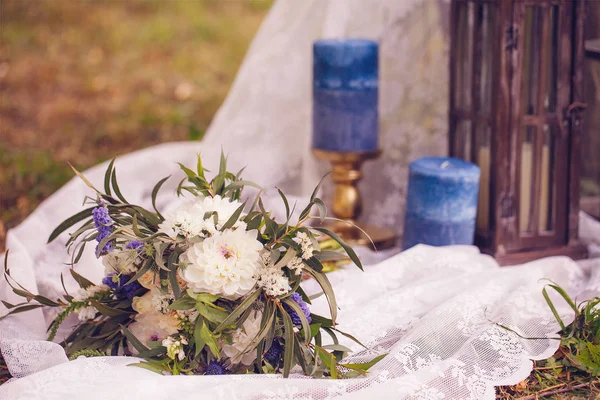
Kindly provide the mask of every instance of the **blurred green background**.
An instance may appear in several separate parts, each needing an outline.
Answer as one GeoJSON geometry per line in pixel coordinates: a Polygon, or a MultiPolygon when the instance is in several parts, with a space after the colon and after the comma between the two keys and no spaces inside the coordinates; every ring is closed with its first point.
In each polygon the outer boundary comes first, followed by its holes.
{"type": "Polygon", "coordinates": [[[166,141],[200,139],[227,93],[251,40],[271,5],[273,0],[42,0],[38,1],[0,0],[0,251],[3,250],[6,231],[24,219],[37,205],[72,177],[67,160],[81,170],[112,157],[166,141]]]}

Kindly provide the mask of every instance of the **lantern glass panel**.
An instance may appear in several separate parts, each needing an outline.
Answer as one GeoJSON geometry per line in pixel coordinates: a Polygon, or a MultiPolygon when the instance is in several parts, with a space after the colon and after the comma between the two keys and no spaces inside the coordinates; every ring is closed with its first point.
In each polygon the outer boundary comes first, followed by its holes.
{"type": "Polygon", "coordinates": [[[541,188],[540,193],[539,216],[539,224],[538,228],[540,232],[547,232],[553,230],[554,190],[554,178],[553,158],[555,150],[554,146],[556,131],[555,125],[544,125],[543,134],[543,142],[541,158],[540,179],[540,184],[541,188]]]}
{"type": "Polygon", "coordinates": [[[480,168],[480,188],[478,202],[478,213],[476,226],[479,231],[487,231],[489,227],[490,209],[490,183],[491,160],[491,129],[487,123],[479,126],[478,135],[481,139],[477,154],[477,163],[480,168]]]}
{"type": "Polygon", "coordinates": [[[537,165],[536,155],[534,149],[537,130],[535,126],[525,126],[523,132],[521,146],[520,169],[520,208],[519,213],[520,231],[524,233],[529,233],[533,231],[532,220],[534,202],[532,197],[535,193],[535,181],[534,166],[537,165]]]}

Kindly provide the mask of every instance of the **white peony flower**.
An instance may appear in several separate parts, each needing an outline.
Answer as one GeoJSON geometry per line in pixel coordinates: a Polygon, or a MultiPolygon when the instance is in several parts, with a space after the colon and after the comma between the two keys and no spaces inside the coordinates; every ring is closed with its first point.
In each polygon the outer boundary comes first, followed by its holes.
{"type": "Polygon", "coordinates": [[[255,275],[260,266],[260,252],[264,247],[256,238],[258,234],[257,230],[246,231],[240,229],[236,230],[226,230],[191,246],[180,258],[184,267],[180,270],[181,275],[191,289],[198,293],[208,293],[234,300],[248,293],[255,286],[257,279],[255,275]]]}
{"type": "Polygon", "coordinates": [[[78,310],[78,319],[83,322],[94,319],[98,310],[95,307],[91,306],[85,306],[87,307],[83,307],[78,310]]]}
{"type": "Polygon", "coordinates": [[[233,364],[251,365],[256,358],[256,350],[248,348],[249,344],[255,339],[259,332],[262,313],[258,311],[253,311],[244,322],[241,329],[238,329],[231,334],[231,344],[224,344],[222,348],[223,353],[229,358],[233,364]]]}
{"type": "MultiPolygon", "coordinates": [[[[172,212],[167,214],[164,222],[159,225],[159,232],[162,232],[174,239],[179,235],[189,238],[198,236],[203,237],[209,237],[217,233],[233,214],[242,204],[238,201],[231,201],[220,196],[211,197],[197,198],[193,200],[183,203],[172,212]],[[218,220],[215,225],[214,216],[204,219],[205,214],[210,212],[216,212],[218,215],[218,220]]],[[[245,229],[245,224],[241,221],[237,221],[233,228],[240,228],[245,229]]]]}

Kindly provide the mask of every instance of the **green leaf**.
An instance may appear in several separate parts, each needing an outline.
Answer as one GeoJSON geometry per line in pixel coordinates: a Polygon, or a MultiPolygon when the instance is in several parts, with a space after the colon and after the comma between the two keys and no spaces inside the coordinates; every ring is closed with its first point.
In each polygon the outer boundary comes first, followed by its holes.
{"type": "Polygon", "coordinates": [[[151,350],[150,349],[140,342],[129,330],[126,326],[120,324],[121,329],[124,335],[128,340],[128,342],[132,344],[135,349],[140,353],[147,351],[151,350]]]}
{"type": "Polygon", "coordinates": [[[218,359],[220,359],[220,350],[217,342],[213,335],[206,324],[203,324],[200,331],[200,335],[202,339],[203,339],[213,355],[218,359]]]}
{"type": "Polygon", "coordinates": [[[117,198],[123,202],[123,203],[128,204],[128,202],[124,197],[121,192],[117,182],[116,171],[116,166],[113,170],[112,174],[111,179],[112,186],[116,196],[119,197],[117,198]]]}
{"type": "Polygon", "coordinates": [[[282,309],[280,309],[284,325],[284,338],[285,342],[284,351],[283,377],[286,378],[288,377],[293,366],[294,352],[294,340],[295,336],[293,323],[289,315],[282,309]]]}
{"type": "Polygon", "coordinates": [[[70,272],[75,281],[78,283],[81,288],[85,289],[91,286],[94,286],[93,282],[90,281],[76,272],[74,269],[70,269],[70,272]]]}
{"type": "Polygon", "coordinates": [[[322,264],[319,259],[315,257],[312,257],[306,260],[303,260],[304,264],[316,271],[318,272],[322,272],[324,268],[322,264]]]}
{"type": "MultiPolygon", "coordinates": [[[[0,302],[2,302],[7,309],[11,309],[17,306],[15,305],[14,305],[6,301],[2,300],[0,300],[0,302]]],[[[20,304],[27,304],[27,302],[23,303],[20,304]]]]}
{"type": "Polygon", "coordinates": [[[38,308],[43,307],[43,305],[39,304],[35,304],[37,305],[27,305],[13,309],[5,315],[0,317],[0,321],[7,317],[7,316],[15,314],[32,310],[38,308]]]}
{"type": "Polygon", "coordinates": [[[310,198],[310,202],[312,203],[315,200],[318,193],[326,177],[330,175],[331,173],[332,172],[328,172],[322,177],[318,184],[315,188],[310,198]]]}
{"type": "Polygon", "coordinates": [[[348,258],[345,254],[339,251],[331,250],[321,250],[323,251],[315,252],[314,255],[318,260],[322,262],[327,261],[336,261],[347,260],[348,258]]]}
{"type": "Polygon", "coordinates": [[[329,236],[337,242],[338,242],[346,252],[355,265],[363,271],[363,266],[355,252],[343,239],[333,232],[323,228],[313,227],[310,229],[313,229],[329,236]]]}
{"type": "Polygon", "coordinates": [[[141,268],[138,271],[132,278],[127,281],[126,285],[131,283],[137,280],[143,275],[151,268],[154,263],[153,261],[155,261],[150,257],[148,257],[143,263],[141,268]]]}
{"type": "Polygon", "coordinates": [[[228,326],[234,323],[240,315],[250,307],[258,298],[261,292],[260,290],[256,290],[246,297],[231,313],[224,321],[215,328],[214,332],[219,333],[228,326]]]}
{"type": "Polygon", "coordinates": [[[158,210],[156,206],[156,198],[159,191],[162,186],[170,177],[170,175],[169,175],[158,182],[154,187],[152,191],[152,195],[151,200],[152,198],[152,204],[153,208],[156,212],[159,218],[164,221],[164,217],[162,215],[158,210]]]}
{"type": "MultiPolygon", "coordinates": [[[[307,344],[311,341],[311,329],[307,319],[306,318],[302,309],[295,301],[290,298],[286,298],[281,300],[283,303],[288,305],[297,315],[301,321],[304,338],[304,343],[307,344]]],[[[288,313],[284,311],[286,314],[288,313]]]]}
{"type": "Polygon", "coordinates": [[[57,307],[62,305],[58,303],[49,299],[46,297],[40,295],[36,295],[35,297],[34,295],[34,300],[35,300],[41,304],[46,305],[44,306],[57,307]]]}
{"type": "Polygon", "coordinates": [[[296,250],[292,249],[294,248],[289,248],[283,257],[275,264],[273,268],[276,269],[280,269],[287,265],[297,254],[296,250]]]}
{"type": "Polygon", "coordinates": [[[257,347],[260,342],[262,342],[269,333],[273,328],[273,322],[275,318],[275,307],[266,307],[261,320],[261,328],[256,336],[248,345],[243,353],[251,351],[257,347]]]}
{"type": "Polygon", "coordinates": [[[359,363],[341,364],[343,367],[355,370],[359,369],[365,371],[366,371],[376,364],[380,361],[387,356],[387,354],[383,354],[374,358],[370,361],[365,363],[359,363]]]}
{"type": "Polygon", "coordinates": [[[259,185],[251,181],[243,180],[238,180],[229,184],[223,189],[223,193],[227,193],[233,190],[239,189],[244,187],[246,186],[250,186],[260,190],[264,189],[259,185]]]}
{"type": "Polygon", "coordinates": [[[160,375],[164,375],[164,372],[168,372],[169,370],[165,366],[152,364],[146,361],[141,361],[143,362],[129,364],[126,366],[130,366],[137,367],[149,370],[156,373],[160,375]]]}
{"type": "Polygon", "coordinates": [[[332,344],[330,345],[326,345],[321,347],[326,350],[337,351],[347,352],[351,352],[353,351],[349,348],[345,346],[338,344],[332,344]]]}
{"type": "Polygon", "coordinates": [[[188,295],[197,301],[205,303],[213,303],[221,298],[219,296],[206,293],[195,293],[190,289],[187,290],[188,295]]]}
{"type": "Polygon", "coordinates": [[[247,226],[247,230],[259,229],[261,225],[262,221],[262,215],[257,215],[249,221],[247,226]]]}
{"type": "Polygon", "coordinates": [[[327,215],[327,208],[323,201],[321,199],[317,198],[314,199],[314,204],[318,206],[320,218],[320,222],[323,223],[327,215]]]}
{"type": "Polygon", "coordinates": [[[205,179],[204,168],[202,163],[201,156],[200,154],[197,154],[197,175],[203,179],[205,179]]]}
{"type": "Polygon", "coordinates": [[[195,173],[190,169],[185,166],[181,163],[177,163],[188,178],[188,179],[192,180],[197,177],[196,173],[195,173]]]}
{"type": "Polygon", "coordinates": [[[542,291],[543,296],[545,299],[555,318],[558,322],[563,332],[567,329],[559,314],[551,300],[547,292],[546,288],[545,287],[542,291]]]}
{"type": "Polygon", "coordinates": [[[319,357],[323,362],[328,369],[329,369],[331,376],[333,379],[337,379],[337,377],[336,360],[334,356],[322,348],[317,346],[315,346],[315,350],[316,350],[319,357]]]}
{"type": "Polygon", "coordinates": [[[110,179],[112,174],[115,158],[113,158],[109,164],[106,171],[104,178],[104,188],[105,192],[108,196],[112,196],[111,195],[110,179]]]}
{"type": "Polygon", "coordinates": [[[206,344],[206,343],[201,334],[201,331],[203,327],[203,319],[199,317],[198,317],[195,324],[194,331],[195,351],[195,355],[198,356],[198,355],[202,350],[206,344]]]}
{"type": "Polygon", "coordinates": [[[192,299],[192,298],[187,296],[183,296],[176,300],[168,307],[169,309],[178,310],[188,310],[194,308],[196,305],[196,300],[192,299]]]}
{"type": "Polygon", "coordinates": [[[196,310],[206,319],[217,324],[222,323],[228,316],[227,312],[224,311],[213,306],[209,306],[201,302],[197,302],[195,305],[196,310]]]}
{"type": "Polygon", "coordinates": [[[566,292],[566,291],[559,286],[555,283],[551,281],[549,281],[553,283],[546,286],[548,286],[552,288],[561,295],[568,305],[572,308],[576,315],[579,315],[579,311],[575,303],[571,298],[566,292]]]}
{"type": "Polygon", "coordinates": [[[50,235],[48,239],[48,243],[51,242],[63,232],[75,224],[91,216],[92,214],[92,210],[96,207],[90,207],[70,217],[64,221],[55,228],[50,235]]]}
{"type": "Polygon", "coordinates": [[[86,185],[92,189],[97,193],[100,194],[100,193],[88,179],[81,173],[76,169],[69,163],[69,165],[73,171],[86,185]]]}
{"type": "Polygon", "coordinates": [[[183,251],[180,247],[176,247],[174,251],[169,255],[167,267],[169,271],[169,280],[175,299],[181,298],[181,289],[178,282],[177,277],[177,267],[175,264],[175,262],[183,251]]]}
{"type": "Polygon", "coordinates": [[[166,353],[166,348],[162,346],[159,344],[158,346],[151,349],[147,351],[141,352],[137,355],[137,357],[142,358],[148,358],[155,357],[162,354],[166,353]]]}
{"type": "Polygon", "coordinates": [[[101,314],[110,317],[131,313],[124,310],[119,309],[107,306],[108,305],[103,304],[96,300],[92,299],[90,301],[91,305],[95,307],[101,314]]]}
{"type": "Polygon", "coordinates": [[[342,331],[333,327],[330,328],[337,332],[350,339],[361,346],[366,349],[368,349],[364,344],[357,339],[357,338],[350,334],[342,331]]]}
{"type": "Polygon", "coordinates": [[[286,197],[282,191],[278,188],[277,189],[277,190],[284,203],[285,208],[286,212],[286,217],[289,222],[290,214],[290,209],[288,201],[286,197]]]}
{"type": "Polygon", "coordinates": [[[325,274],[315,271],[311,269],[305,269],[304,271],[313,277],[321,287],[328,301],[330,311],[331,315],[332,324],[334,325],[337,318],[337,305],[334,292],[330,282],[325,274]]]}
{"type": "Polygon", "coordinates": [[[314,202],[311,201],[303,210],[300,214],[298,222],[298,225],[308,217],[313,206],[314,206],[314,202]]]}
{"type": "Polygon", "coordinates": [[[319,332],[321,328],[321,324],[319,323],[314,323],[310,325],[310,328],[311,338],[314,338],[319,332]]]}
{"type": "Polygon", "coordinates": [[[312,324],[317,323],[321,324],[322,327],[328,327],[330,328],[334,326],[334,324],[332,320],[328,318],[315,314],[311,313],[312,324]]]}
{"type": "Polygon", "coordinates": [[[232,228],[238,220],[246,205],[245,201],[244,203],[237,208],[221,229],[221,231],[232,228]]]}

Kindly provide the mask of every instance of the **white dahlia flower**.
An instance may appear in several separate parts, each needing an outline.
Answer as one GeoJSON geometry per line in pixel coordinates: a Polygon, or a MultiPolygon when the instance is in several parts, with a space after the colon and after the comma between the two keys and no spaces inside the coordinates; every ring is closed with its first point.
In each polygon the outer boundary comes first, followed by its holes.
{"type": "MultiPolygon", "coordinates": [[[[159,232],[162,232],[174,239],[179,235],[189,238],[198,236],[203,237],[209,237],[217,233],[233,214],[242,204],[238,201],[231,201],[220,196],[199,198],[183,203],[170,213],[167,213],[165,221],[159,225],[159,232]],[[210,212],[216,212],[218,216],[218,220],[215,225],[214,216],[204,219],[205,214],[210,212]]],[[[245,223],[242,221],[237,221],[233,228],[245,228],[245,223]]]]}
{"type": "Polygon", "coordinates": [[[231,334],[231,344],[223,344],[222,350],[225,355],[230,358],[231,362],[235,364],[251,365],[256,358],[256,350],[248,348],[249,344],[256,338],[260,330],[260,324],[262,317],[262,313],[258,311],[253,311],[243,323],[242,328],[238,329],[231,334]]]}
{"type": "Polygon", "coordinates": [[[257,279],[255,275],[261,264],[260,259],[260,252],[264,246],[256,238],[258,234],[257,230],[246,231],[241,229],[235,230],[226,230],[191,246],[180,258],[183,266],[180,270],[180,274],[194,292],[201,293],[208,293],[234,300],[248,293],[255,286],[257,279]]]}

